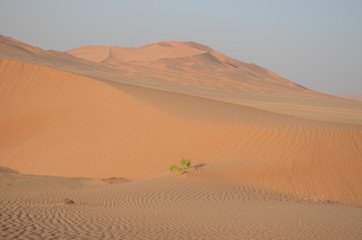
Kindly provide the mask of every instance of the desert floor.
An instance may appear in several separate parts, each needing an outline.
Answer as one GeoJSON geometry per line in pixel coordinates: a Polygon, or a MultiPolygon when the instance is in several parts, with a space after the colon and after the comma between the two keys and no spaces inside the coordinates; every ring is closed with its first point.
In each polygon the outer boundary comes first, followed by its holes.
{"type": "Polygon", "coordinates": [[[10,173],[1,173],[0,200],[1,223],[0,239],[7,239],[342,239],[359,239],[362,234],[362,209],[317,199],[301,198],[280,194],[238,182],[224,182],[201,168],[191,170],[187,175],[179,177],[168,175],[142,181],[128,182],[115,179],[111,181],[76,178],[68,178],[22,175],[10,173]],[[64,203],[65,198],[75,202],[70,204],[64,203]]]}

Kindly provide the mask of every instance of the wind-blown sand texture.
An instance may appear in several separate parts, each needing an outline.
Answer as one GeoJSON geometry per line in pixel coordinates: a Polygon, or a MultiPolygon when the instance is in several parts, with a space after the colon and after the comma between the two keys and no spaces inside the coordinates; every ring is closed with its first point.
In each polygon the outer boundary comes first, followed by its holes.
{"type": "Polygon", "coordinates": [[[0,42],[0,162],[1,239],[29,238],[34,239],[105,239],[358,239],[362,234],[362,186],[362,103],[345,100],[306,89],[263,68],[229,58],[205,46],[191,42],[163,42],[135,48],[102,47],[94,46],[75,49],[67,52],[45,51],[1,35],[0,42]],[[166,169],[183,157],[191,158],[193,166],[183,177],[172,176],[166,169]],[[75,204],[66,204],[65,199],[73,200],[75,204]]]}
{"type": "Polygon", "coordinates": [[[165,176],[144,181],[138,181],[111,185],[85,179],[69,179],[49,177],[26,176],[2,173],[1,178],[3,185],[0,189],[2,218],[0,235],[1,239],[302,239],[359,239],[361,232],[361,209],[317,201],[304,201],[266,190],[261,190],[250,185],[226,181],[219,182],[210,176],[195,172],[185,177],[165,176]],[[64,198],[72,199],[75,204],[64,204],[64,198]]]}

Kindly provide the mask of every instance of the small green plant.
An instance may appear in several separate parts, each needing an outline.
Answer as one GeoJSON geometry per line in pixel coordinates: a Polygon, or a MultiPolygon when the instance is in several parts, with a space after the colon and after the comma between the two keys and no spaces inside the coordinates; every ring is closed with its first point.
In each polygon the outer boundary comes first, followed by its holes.
{"type": "Polygon", "coordinates": [[[190,160],[186,158],[182,158],[181,160],[181,164],[182,168],[185,168],[186,169],[190,167],[191,163],[191,161],[190,160]]]}
{"type": "Polygon", "coordinates": [[[188,169],[190,167],[191,163],[191,161],[189,159],[183,158],[181,160],[181,167],[179,167],[175,164],[170,166],[169,169],[172,172],[177,173],[177,175],[183,175],[185,173],[185,169],[188,169]]]}
{"type": "Polygon", "coordinates": [[[171,171],[178,171],[179,169],[177,165],[171,165],[169,169],[171,171]]]}

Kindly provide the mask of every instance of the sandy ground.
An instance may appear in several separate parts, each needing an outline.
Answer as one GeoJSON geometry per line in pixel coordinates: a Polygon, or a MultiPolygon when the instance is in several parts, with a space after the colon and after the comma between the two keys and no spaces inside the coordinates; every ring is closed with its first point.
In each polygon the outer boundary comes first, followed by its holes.
{"type": "Polygon", "coordinates": [[[190,42],[164,42],[136,48],[87,47],[70,51],[74,57],[66,53],[42,50],[1,35],[0,42],[0,230],[0,239],[334,239],[358,239],[362,234],[362,161],[362,103],[321,94],[301,87],[267,70],[229,58],[205,46],[190,42]],[[179,178],[168,172],[168,166],[179,162],[182,157],[191,158],[193,167],[179,178]]]}
{"type": "Polygon", "coordinates": [[[73,179],[65,178],[26,176],[10,174],[1,174],[2,185],[0,189],[1,214],[0,239],[342,239],[359,239],[362,233],[362,209],[314,200],[305,200],[260,189],[242,183],[218,182],[200,169],[182,177],[166,176],[142,181],[113,184],[102,183],[102,180],[73,179]],[[64,198],[73,200],[75,204],[64,204],[64,198]]]}

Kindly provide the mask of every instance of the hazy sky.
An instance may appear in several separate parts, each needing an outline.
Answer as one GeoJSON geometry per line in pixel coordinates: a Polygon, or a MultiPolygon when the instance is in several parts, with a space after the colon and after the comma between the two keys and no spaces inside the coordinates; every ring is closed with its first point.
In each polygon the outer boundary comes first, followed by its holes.
{"type": "Polygon", "coordinates": [[[209,46],[229,56],[245,62],[251,62],[267,68],[301,85],[326,93],[362,94],[362,0],[245,0],[184,0],[180,1],[166,0],[120,0],[116,1],[68,0],[53,1],[49,0],[0,0],[0,33],[42,48],[62,51],[86,45],[103,45],[133,47],[159,41],[176,40],[195,41],[209,46]]]}

